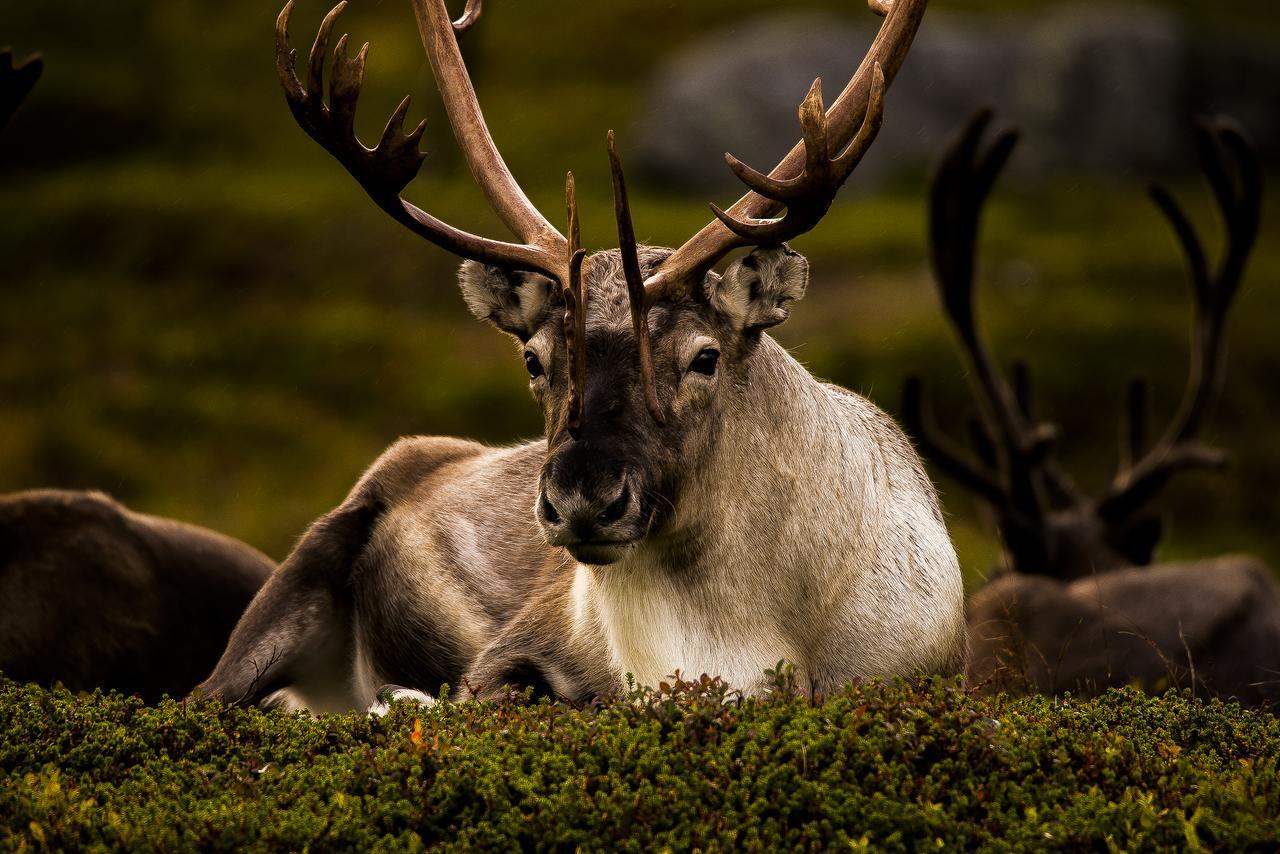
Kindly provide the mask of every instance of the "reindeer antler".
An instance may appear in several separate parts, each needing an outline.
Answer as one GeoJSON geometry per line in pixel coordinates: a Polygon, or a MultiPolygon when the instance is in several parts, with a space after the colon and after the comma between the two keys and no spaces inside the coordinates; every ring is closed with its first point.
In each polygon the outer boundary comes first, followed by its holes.
{"type": "Polygon", "coordinates": [[[333,54],[328,103],[324,96],[324,76],[333,25],[347,4],[342,0],[324,17],[310,53],[305,86],[296,73],[296,53],[288,45],[288,23],[296,0],[289,0],[276,21],[277,69],[291,110],[301,128],[348,169],[378,206],[415,233],[461,257],[508,268],[538,272],[558,283],[566,305],[565,336],[571,366],[570,429],[576,432],[581,422],[585,375],[583,262],[572,173],[566,179],[569,239],[540,214],[516,182],[491,139],[458,47],[457,36],[471,28],[481,16],[482,0],[470,0],[458,21],[450,21],[443,0],[414,0],[414,9],[423,43],[454,133],[472,172],[494,210],[521,243],[511,243],[485,238],[453,227],[402,198],[400,193],[416,177],[427,155],[418,148],[425,129],[425,120],[406,133],[402,127],[410,105],[410,97],[403,99],[390,118],[378,144],[370,149],[361,144],[354,131],[354,119],[370,45],[366,42],[353,59],[348,55],[346,34],[340,36],[333,54]]]}
{"type": "Polygon", "coordinates": [[[1224,227],[1225,247],[1217,267],[1211,270],[1201,240],[1185,211],[1165,187],[1153,183],[1149,194],[1169,222],[1185,256],[1193,299],[1190,365],[1187,385],[1179,409],[1163,437],[1144,454],[1147,396],[1145,383],[1134,382],[1127,397],[1127,440],[1119,472],[1099,504],[1098,513],[1109,522],[1127,519],[1152,500],[1177,471],[1193,468],[1217,468],[1225,465],[1226,455],[1195,440],[1221,386],[1225,348],[1225,327],[1229,310],[1240,285],[1259,230],[1262,194],[1262,170],[1254,147],[1238,124],[1224,116],[1197,122],[1196,131],[1200,159],[1224,227]]]}
{"type": "Polygon", "coordinates": [[[970,434],[978,459],[972,459],[941,436],[924,401],[923,385],[917,377],[909,380],[904,390],[903,419],[934,461],[998,507],[1003,516],[1031,529],[1039,524],[1053,501],[1073,502],[1077,499],[1069,482],[1050,463],[1049,456],[1058,432],[1052,424],[1034,422],[1025,367],[1015,369],[1016,388],[1011,388],[999,370],[981,334],[975,309],[976,248],[982,210],[993,185],[1019,142],[1015,131],[1003,131],[984,152],[979,148],[993,114],[985,109],[974,116],[944,153],[931,186],[929,227],[931,260],[944,311],[968,359],[970,381],[980,416],[970,424],[970,434]]]}
{"type": "Polygon", "coordinates": [[[754,192],[786,207],[785,215],[776,219],[759,219],[746,216],[736,217],[711,204],[712,210],[720,221],[739,237],[756,245],[780,244],[811,230],[827,212],[836,194],[869,149],[882,126],[885,79],[882,67],[877,62],[873,68],[870,100],[862,124],[853,140],[842,153],[833,155],[830,144],[829,125],[822,97],[821,79],[815,80],[799,111],[806,159],[804,170],[799,176],[787,179],[777,179],[761,173],[726,152],[726,161],[735,175],[754,192]]]}
{"type": "Polygon", "coordinates": [[[33,55],[15,67],[11,48],[4,48],[0,53],[0,132],[4,129],[10,119],[35,85],[43,70],[43,59],[38,55],[33,55]]]}
{"type": "MultiPolygon", "coordinates": [[[[814,82],[799,110],[802,139],[767,176],[726,153],[727,164],[750,190],[727,210],[711,205],[715,219],[673,252],[649,278],[638,285],[629,281],[633,320],[642,349],[641,371],[650,412],[659,423],[663,422],[653,382],[653,368],[646,344],[648,312],[660,300],[696,295],[705,273],[727,254],[744,246],[780,244],[811,230],[826,213],[835,196],[870,147],[882,125],[884,92],[903,63],[924,15],[928,0],[867,0],[872,11],[887,18],[857,70],[829,110],[824,109],[820,79],[814,82]]],[[[611,161],[614,171],[615,200],[620,228],[631,219],[615,147],[611,137],[611,161]]],[[[639,280],[637,259],[633,265],[639,280]]],[[[623,245],[624,265],[628,251],[623,245]]]]}
{"type": "Polygon", "coordinates": [[[332,27],[346,5],[346,0],[335,6],[323,20],[310,54],[306,86],[295,72],[296,53],[288,47],[288,23],[296,0],[290,0],[277,19],[277,66],[290,108],[302,129],[343,164],[378,205],[413,232],[458,255],[482,262],[543,273],[563,285],[568,283],[568,241],[535,209],[514,180],[489,136],[456,45],[453,22],[449,21],[442,0],[417,0],[415,4],[423,39],[451,120],[473,173],[501,219],[524,243],[516,244],[488,239],[454,228],[398,196],[417,174],[426,155],[417,149],[426,121],[404,134],[402,126],[411,102],[407,96],[393,113],[378,144],[369,150],[355,136],[353,123],[369,48],[367,42],[353,59],[347,55],[347,35],[340,36],[333,55],[328,104],[324,98],[324,73],[332,27]]]}
{"type": "Polygon", "coordinates": [[[945,152],[931,187],[929,228],[932,265],[945,312],[968,359],[970,381],[980,414],[970,423],[971,456],[942,435],[926,402],[921,381],[910,377],[903,390],[903,419],[931,460],[991,504],[1001,518],[1004,541],[1020,570],[1065,576],[1106,566],[1070,567],[1058,565],[1085,557],[1098,558],[1104,545],[1135,561],[1139,552],[1148,558],[1159,536],[1158,517],[1136,518],[1177,470],[1222,465],[1223,454],[1194,441],[1221,380],[1226,317],[1259,229],[1262,172],[1251,144],[1235,124],[1223,119],[1201,124],[1198,131],[1202,162],[1225,226],[1226,247],[1219,265],[1211,272],[1200,239],[1183,210],[1163,187],[1152,187],[1153,198],[1170,223],[1187,259],[1195,305],[1190,377],[1179,412],[1160,442],[1146,450],[1147,385],[1138,380],[1128,388],[1120,471],[1110,489],[1096,502],[1081,497],[1051,457],[1057,430],[1052,425],[1035,421],[1026,366],[1014,364],[1012,388],[1000,373],[981,334],[974,306],[976,250],[982,209],[992,187],[1016,145],[1018,135],[1006,130],[983,152],[980,142],[993,116],[985,110],[975,115],[945,152]]]}
{"type": "MultiPolygon", "coordinates": [[[[327,46],[335,20],[347,4],[342,0],[323,21],[310,55],[306,85],[297,77],[295,53],[288,46],[287,25],[295,0],[290,0],[277,20],[277,64],[290,106],[301,127],[346,167],[380,207],[415,233],[460,256],[495,265],[541,273],[558,282],[566,307],[565,338],[572,359],[569,427],[572,433],[580,426],[585,378],[585,298],[571,177],[567,187],[571,236],[567,239],[537,211],[511,175],[488,130],[458,47],[457,36],[474,25],[481,13],[481,0],[470,0],[458,21],[450,21],[444,0],[412,0],[419,31],[454,133],[472,172],[496,214],[522,242],[509,244],[456,229],[403,199],[400,194],[418,172],[425,157],[418,147],[425,125],[404,133],[402,125],[410,103],[407,97],[394,112],[378,145],[367,149],[355,135],[353,123],[368,50],[367,43],[353,59],[346,54],[347,36],[340,37],[333,58],[328,103],[323,94],[327,46]]],[[[657,300],[694,294],[708,269],[736,247],[781,243],[812,228],[826,212],[836,193],[869,148],[881,124],[885,89],[903,62],[923,16],[928,0],[868,0],[871,10],[888,17],[857,70],[829,111],[823,107],[820,82],[815,82],[799,111],[803,140],[766,176],[728,155],[729,165],[751,190],[726,211],[712,206],[717,218],[668,257],[650,280],[640,282],[633,235],[623,248],[642,362],[646,401],[655,420],[664,420],[656,396],[647,337],[647,314],[657,300]]],[[[611,138],[610,148],[621,224],[630,229],[630,215],[616,150],[611,138]]]]}

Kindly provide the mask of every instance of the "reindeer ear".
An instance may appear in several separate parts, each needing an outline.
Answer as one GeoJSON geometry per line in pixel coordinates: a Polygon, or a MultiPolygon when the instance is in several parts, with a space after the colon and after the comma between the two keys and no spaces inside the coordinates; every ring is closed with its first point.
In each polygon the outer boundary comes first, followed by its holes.
{"type": "Polygon", "coordinates": [[[745,333],[769,328],[786,320],[789,315],[789,303],[802,298],[807,288],[809,269],[806,258],[785,246],[757,249],[730,265],[723,276],[713,286],[712,305],[733,322],[745,333]]]}
{"type": "Polygon", "coordinates": [[[554,288],[551,280],[539,274],[515,272],[469,260],[463,262],[459,271],[459,283],[466,304],[475,316],[524,341],[528,341],[545,320],[554,302],[554,288]]]}

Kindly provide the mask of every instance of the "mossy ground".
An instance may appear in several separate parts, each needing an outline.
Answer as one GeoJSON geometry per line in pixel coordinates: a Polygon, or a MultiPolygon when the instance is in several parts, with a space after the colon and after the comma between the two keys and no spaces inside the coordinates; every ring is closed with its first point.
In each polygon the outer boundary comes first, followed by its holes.
{"type": "Polygon", "coordinates": [[[1157,699],[1126,689],[1093,700],[980,698],[935,680],[852,687],[820,702],[784,690],[760,700],[740,700],[715,683],[683,684],[585,708],[524,701],[398,706],[381,720],[359,715],[318,717],[167,701],[153,708],[115,695],[75,696],[0,682],[0,847],[32,850],[102,846],[134,850],[402,848],[639,850],[982,848],[992,850],[1098,849],[1271,849],[1280,843],[1280,721],[1270,715],[1172,693],[1157,699]]]}

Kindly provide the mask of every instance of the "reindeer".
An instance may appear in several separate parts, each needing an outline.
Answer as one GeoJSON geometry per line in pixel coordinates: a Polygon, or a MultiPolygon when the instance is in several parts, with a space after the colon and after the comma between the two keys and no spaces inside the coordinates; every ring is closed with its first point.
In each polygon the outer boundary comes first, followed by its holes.
{"type": "MultiPolygon", "coordinates": [[[[71,690],[114,689],[157,701],[162,695],[183,696],[216,662],[235,623],[276,565],[270,559],[243,543],[196,526],[132,512],[100,492],[37,490],[0,497],[0,672],[9,678],[49,685],[59,681],[71,690]]],[[[38,57],[14,66],[10,50],[0,51],[0,131],[38,80],[43,66],[38,57]]]]}
{"type": "Polygon", "coordinates": [[[303,129],[346,167],[379,206],[418,235],[464,258],[458,279],[469,310],[515,339],[546,422],[544,440],[495,449],[455,438],[403,438],[374,463],[340,506],[313,525],[241,619],[222,659],[197,693],[241,703],[301,705],[315,710],[367,708],[387,682],[435,695],[447,682],[468,696],[495,696],[511,685],[575,702],[623,688],[627,675],[651,686],[672,672],[716,674],[746,692],[765,690],[765,670],[787,660],[802,684],[823,692],[857,678],[922,670],[956,674],[966,657],[961,580],[933,488],[912,448],[893,421],[864,398],[814,378],[767,334],[806,292],[808,263],[785,243],[817,225],[881,127],[884,91],[900,66],[925,10],[924,0],[871,3],[887,19],[863,62],[829,113],[817,81],[799,108],[803,139],[768,176],[729,156],[728,165],[752,190],[676,250],[637,246],[617,143],[608,137],[620,248],[587,256],[581,247],[573,176],[566,179],[567,237],[537,211],[517,185],[490,137],[458,49],[458,37],[479,18],[479,2],[451,23],[443,0],[413,0],[417,21],[454,133],[491,206],[521,242],[505,243],[457,230],[398,196],[420,168],[422,124],[405,134],[406,97],[373,150],[361,145],[351,127],[369,45],[349,59],[344,35],[336,45],[327,105],[322,90],[330,34],[343,3],[326,16],[311,51],[306,84],[298,78],[287,32],[292,0],[277,19],[277,65],[290,108],[303,129]],[[736,248],[753,248],[719,275],[711,268],[736,248]]]}
{"type": "Polygon", "coordinates": [[[981,333],[974,304],[977,243],[981,213],[989,193],[1017,144],[1017,132],[1004,131],[983,151],[982,141],[993,114],[984,110],[973,117],[944,154],[932,184],[929,228],[933,269],[945,313],[965,356],[978,415],[969,422],[972,455],[941,434],[917,378],[908,379],[903,398],[903,421],[931,460],[991,506],[1013,570],[977,593],[970,604],[973,682],[1003,688],[1091,691],[1135,681],[1192,685],[1254,703],[1280,698],[1280,590],[1265,565],[1242,556],[1149,568],[1163,527],[1153,505],[1165,485],[1180,471],[1222,468],[1227,458],[1197,439],[1222,384],[1227,316],[1259,232],[1263,174],[1255,150],[1237,124],[1223,117],[1197,125],[1198,150],[1227,235],[1221,261],[1212,267],[1188,215],[1165,187],[1152,184],[1151,197],[1169,223],[1185,257],[1194,301],[1189,376],[1179,409],[1158,441],[1148,440],[1147,382],[1134,379],[1126,395],[1119,470],[1101,496],[1085,497],[1052,458],[1057,428],[1035,416],[1026,365],[1014,363],[1011,386],[1004,378],[981,333]]]}

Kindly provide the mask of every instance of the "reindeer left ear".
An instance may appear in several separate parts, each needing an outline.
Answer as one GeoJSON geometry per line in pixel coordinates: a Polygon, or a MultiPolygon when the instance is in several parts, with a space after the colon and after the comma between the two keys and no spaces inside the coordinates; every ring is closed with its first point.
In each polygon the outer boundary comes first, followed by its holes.
{"type": "Polygon", "coordinates": [[[779,324],[789,317],[789,303],[802,298],[807,288],[809,267],[805,257],[784,246],[757,249],[730,265],[723,276],[712,284],[711,303],[718,311],[727,317],[744,333],[762,330],[779,324]]]}

